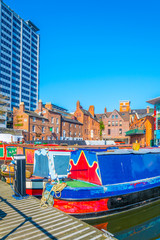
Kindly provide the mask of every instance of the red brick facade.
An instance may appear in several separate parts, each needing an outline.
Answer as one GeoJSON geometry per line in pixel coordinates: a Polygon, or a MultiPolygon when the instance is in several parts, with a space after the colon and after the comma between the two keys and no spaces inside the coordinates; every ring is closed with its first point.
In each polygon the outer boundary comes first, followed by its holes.
{"type": "Polygon", "coordinates": [[[77,105],[76,110],[74,114],[74,115],[78,121],[82,123],[83,125],[82,135],[84,140],[99,140],[100,138],[100,124],[94,113],[94,106],[92,105],[90,106],[88,111],[83,109],[80,105],[80,103],[81,102],[77,101],[77,105]]]}
{"type": "Polygon", "coordinates": [[[134,130],[138,132],[135,133],[137,134],[131,134],[133,133],[129,131],[131,135],[130,136],[130,142],[131,144],[137,141],[139,142],[142,147],[149,146],[150,146],[151,142],[154,138],[154,116],[153,118],[152,113],[150,114],[148,110],[146,115],[142,116],[140,118],[138,114],[135,114],[132,118],[130,122],[130,130],[134,130]],[[141,130],[145,132],[140,134],[138,131],[141,130]]]}
{"type": "Polygon", "coordinates": [[[112,112],[107,112],[106,107],[105,110],[104,114],[97,114],[97,118],[98,116],[99,120],[102,120],[105,128],[104,129],[102,132],[102,139],[107,140],[111,140],[119,141],[121,140],[126,142],[127,144],[128,142],[128,137],[126,137],[125,132],[129,130],[129,113],[127,112],[119,112],[116,110],[115,110],[112,112]]]}
{"type": "MultiPolygon", "coordinates": [[[[34,112],[26,110],[25,109],[24,103],[21,103],[19,109],[15,108],[13,110],[13,128],[16,129],[24,130],[24,139],[28,141],[43,140],[53,140],[57,139],[57,140],[70,138],[71,139],[82,139],[82,127],[83,125],[81,123],[74,119],[68,118],[63,117],[62,114],[61,114],[57,112],[52,109],[52,103],[47,103],[44,107],[41,100],[40,100],[38,104],[38,109],[34,112]],[[63,135],[64,133],[65,137],[63,135]]],[[[70,113],[68,116],[70,117],[70,113]]]]}
{"type": "Polygon", "coordinates": [[[83,138],[82,134],[83,124],[81,124],[81,123],[74,119],[69,119],[62,117],[62,125],[61,130],[62,128],[61,138],[64,139],[77,139],[82,140],[83,138]]]}

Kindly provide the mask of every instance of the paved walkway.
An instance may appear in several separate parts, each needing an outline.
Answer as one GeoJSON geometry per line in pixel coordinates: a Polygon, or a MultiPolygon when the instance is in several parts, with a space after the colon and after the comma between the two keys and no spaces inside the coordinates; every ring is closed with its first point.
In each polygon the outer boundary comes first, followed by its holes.
{"type": "Polygon", "coordinates": [[[102,232],[86,223],[79,220],[64,213],[53,207],[52,208],[42,209],[40,207],[40,201],[34,197],[30,196],[26,199],[21,200],[17,200],[12,197],[13,193],[10,186],[0,180],[0,239],[4,240],[5,239],[20,240],[25,239],[29,240],[33,239],[42,240],[48,239],[69,240],[97,240],[95,239],[102,240],[111,240],[116,239],[109,236],[107,236],[102,232]]]}

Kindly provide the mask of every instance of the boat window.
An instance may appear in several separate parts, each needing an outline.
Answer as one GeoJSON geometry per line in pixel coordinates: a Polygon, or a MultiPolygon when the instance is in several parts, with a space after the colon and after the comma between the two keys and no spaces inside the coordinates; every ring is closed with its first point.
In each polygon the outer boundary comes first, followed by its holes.
{"type": "Polygon", "coordinates": [[[55,171],[58,175],[59,177],[63,177],[67,176],[67,171],[69,164],[70,155],[53,155],[55,170],[55,171]]]}

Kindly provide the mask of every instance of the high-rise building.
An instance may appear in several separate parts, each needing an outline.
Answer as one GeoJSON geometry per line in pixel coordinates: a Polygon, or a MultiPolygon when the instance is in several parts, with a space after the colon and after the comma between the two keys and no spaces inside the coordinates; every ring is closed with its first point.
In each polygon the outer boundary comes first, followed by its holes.
{"type": "Polygon", "coordinates": [[[39,29],[29,20],[25,21],[21,18],[12,10],[1,0],[0,1],[0,93],[8,97],[9,101],[9,107],[11,110],[15,107],[18,107],[21,102],[24,102],[26,109],[30,110],[34,110],[37,108],[39,91],[39,44],[40,38],[38,33],[39,29]]]}

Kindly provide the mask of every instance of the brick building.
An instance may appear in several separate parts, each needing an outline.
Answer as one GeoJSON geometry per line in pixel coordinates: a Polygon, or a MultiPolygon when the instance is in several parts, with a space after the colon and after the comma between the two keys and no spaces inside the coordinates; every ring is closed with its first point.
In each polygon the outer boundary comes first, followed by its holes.
{"type": "Polygon", "coordinates": [[[113,140],[118,142],[125,141],[125,143],[128,143],[129,141],[129,137],[126,137],[126,136],[125,132],[129,130],[129,112],[120,112],[116,110],[115,110],[111,112],[107,112],[107,111],[106,107],[103,114],[98,114],[96,115],[99,120],[102,120],[103,123],[105,128],[104,129],[102,132],[102,138],[105,140],[113,140]]]}
{"type": "Polygon", "coordinates": [[[13,108],[13,128],[16,129],[24,130],[24,139],[27,140],[31,141],[40,140],[53,140],[57,139],[57,140],[70,138],[71,139],[82,139],[82,123],[81,123],[74,119],[71,119],[75,117],[65,111],[64,112],[64,113],[67,117],[62,116],[62,112],[61,114],[60,111],[63,112],[63,109],[57,109],[53,108],[53,104],[49,103],[43,104],[41,100],[39,100],[38,104],[38,108],[34,111],[30,111],[25,109],[25,107],[24,103],[21,103],[19,109],[17,108],[13,108]]]}
{"type": "Polygon", "coordinates": [[[119,113],[120,112],[131,112],[130,103],[131,102],[127,100],[124,100],[120,101],[119,113]]]}
{"type": "Polygon", "coordinates": [[[74,114],[74,115],[78,121],[82,123],[83,125],[82,135],[84,140],[99,140],[100,138],[100,125],[99,121],[94,112],[94,106],[92,105],[90,106],[88,111],[82,108],[79,101],[77,101],[76,110],[74,114]]]}
{"type": "Polygon", "coordinates": [[[52,127],[52,132],[55,138],[55,139],[59,139],[63,140],[68,139],[70,140],[77,139],[75,140],[82,139],[82,128],[83,124],[76,120],[74,116],[72,114],[68,113],[66,109],[61,109],[63,108],[58,107],[51,103],[46,103],[44,106],[41,101],[39,99],[38,108],[35,112],[40,113],[38,114],[42,113],[44,117],[45,117],[49,120],[50,124],[50,130],[52,127]]]}
{"type": "Polygon", "coordinates": [[[62,125],[61,129],[62,129],[61,137],[62,141],[64,139],[72,140],[73,139],[79,140],[83,140],[83,133],[82,135],[83,124],[78,121],[73,117],[70,119],[71,118],[62,117],[62,125]]]}
{"type": "Polygon", "coordinates": [[[130,142],[131,144],[137,141],[139,142],[142,147],[146,146],[150,146],[151,142],[154,138],[154,119],[153,114],[154,116],[153,110],[148,107],[146,108],[148,109],[138,109],[132,110],[130,116],[131,116],[130,121],[130,127],[129,131],[126,132],[126,136],[129,136],[130,138],[130,142]]]}

